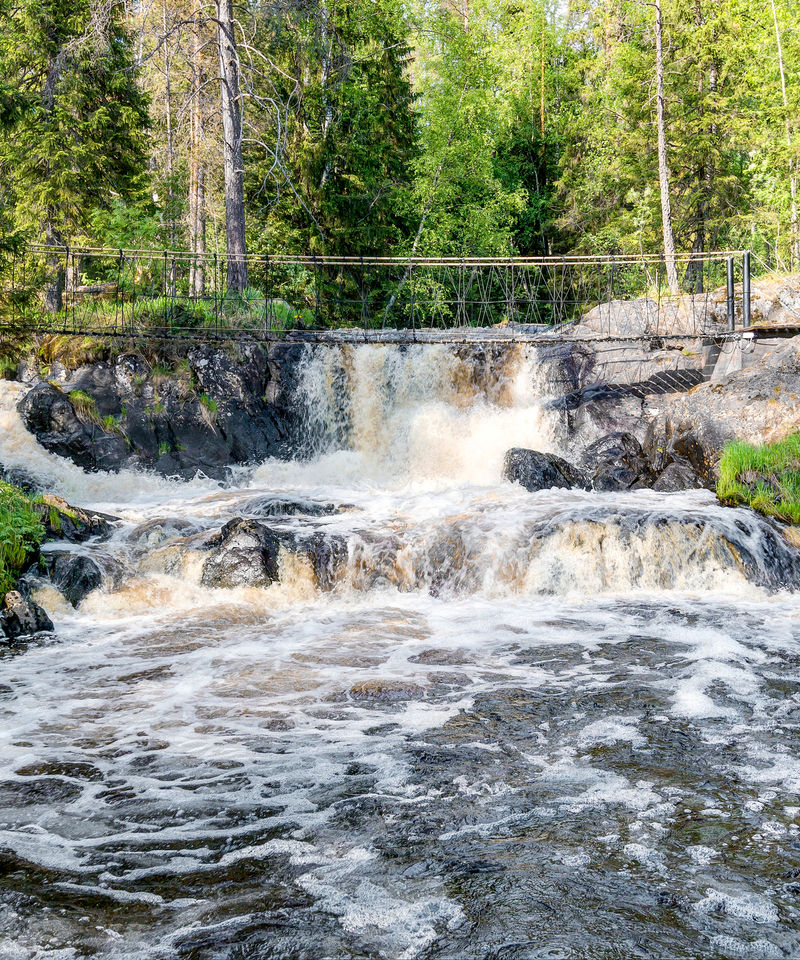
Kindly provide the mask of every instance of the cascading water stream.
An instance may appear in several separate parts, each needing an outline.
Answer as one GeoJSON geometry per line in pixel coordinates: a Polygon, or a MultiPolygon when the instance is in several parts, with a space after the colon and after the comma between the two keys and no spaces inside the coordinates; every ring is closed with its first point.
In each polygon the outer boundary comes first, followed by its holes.
{"type": "Polygon", "coordinates": [[[798,723],[800,712],[800,616],[787,584],[800,580],[799,555],[770,524],[745,511],[724,509],[709,492],[606,494],[556,490],[531,494],[500,479],[503,455],[515,445],[563,453],[565,427],[544,401],[558,388],[536,350],[412,345],[309,347],[297,379],[301,456],[233,471],[229,483],[171,481],[135,473],[89,475],[38,446],[15,412],[20,386],[0,383],[0,461],[74,501],[123,518],[111,540],[82,547],[120,571],[74,608],[45,585],[38,594],[56,621],[57,638],[0,660],[0,959],[143,958],[502,957],[779,957],[800,952],[796,879],[800,871],[798,723]],[[220,581],[242,557],[223,553],[220,528],[241,518],[265,530],[277,546],[274,583],[220,581]]]}

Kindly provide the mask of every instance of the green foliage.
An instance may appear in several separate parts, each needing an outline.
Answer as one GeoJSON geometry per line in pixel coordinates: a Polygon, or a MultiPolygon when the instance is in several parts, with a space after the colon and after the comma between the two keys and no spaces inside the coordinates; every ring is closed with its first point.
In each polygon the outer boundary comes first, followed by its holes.
{"type": "Polygon", "coordinates": [[[736,442],[726,445],[720,465],[720,475],[717,485],[717,495],[724,502],[732,504],[744,504],[764,514],[777,517],[795,524],[800,523],[800,432],[790,435],[780,442],[756,447],[742,442],[736,442]]]}
{"type": "MultiPolygon", "coordinates": [[[[237,4],[237,17],[248,51],[240,60],[243,82],[245,201],[249,252],[461,256],[660,252],[663,243],[656,143],[654,5],[636,0],[525,0],[331,0],[325,3],[237,4]]],[[[127,6],[128,23],[144,47],[138,73],[120,2],[98,7],[93,0],[0,0],[0,311],[5,322],[30,306],[34,293],[53,289],[64,265],[51,255],[26,266],[27,289],[16,282],[13,304],[5,281],[11,257],[27,240],[80,241],[117,248],[189,246],[198,221],[190,221],[189,189],[203,173],[204,248],[224,254],[225,233],[214,20],[208,11],[199,14],[200,61],[193,62],[191,27],[180,4],[127,6]]],[[[785,105],[771,5],[751,0],[664,0],[665,105],[674,230],[679,251],[748,246],[770,261],[790,259],[793,172],[800,170],[800,34],[793,0],[774,0],[787,76],[785,105]]],[[[360,322],[358,296],[364,277],[352,267],[321,278],[324,290],[356,305],[333,318],[316,310],[317,277],[292,265],[252,266],[249,289],[236,298],[213,297],[212,266],[190,285],[188,268],[167,280],[166,261],[88,261],[80,278],[120,286],[131,323],[168,332],[225,326],[284,327],[360,322]],[[265,304],[274,279],[283,297],[265,304]],[[173,283],[178,298],[162,296],[173,283]]],[[[90,304],[98,324],[117,320],[115,305],[99,299],[90,304]]],[[[387,297],[391,282],[372,273],[368,280],[376,301],[387,297]]],[[[699,279],[687,270],[687,287],[699,279]]]]}
{"type": "Polygon", "coordinates": [[[16,87],[20,97],[19,114],[13,126],[0,134],[0,169],[13,197],[15,222],[52,242],[62,242],[89,227],[94,210],[110,207],[115,198],[132,191],[145,167],[147,101],[135,84],[131,47],[122,24],[122,5],[114,3],[104,8],[104,16],[96,16],[92,0],[25,0],[6,7],[0,39],[0,74],[16,87]]]}
{"type": "Polygon", "coordinates": [[[251,146],[246,160],[250,223],[250,248],[255,252],[273,251],[381,254],[396,247],[407,233],[408,198],[412,176],[411,163],[417,152],[415,115],[409,72],[408,27],[402,5],[393,0],[352,0],[346,3],[288,6],[279,18],[268,7],[257,17],[256,43],[280,69],[252,78],[259,93],[288,105],[281,136],[277,139],[273,115],[267,111],[250,118],[262,142],[271,145],[265,158],[262,147],[251,146]]]}
{"type": "Polygon", "coordinates": [[[0,481],[0,597],[13,587],[16,579],[36,552],[44,536],[44,528],[33,507],[33,500],[22,491],[8,483],[0,481]]]}

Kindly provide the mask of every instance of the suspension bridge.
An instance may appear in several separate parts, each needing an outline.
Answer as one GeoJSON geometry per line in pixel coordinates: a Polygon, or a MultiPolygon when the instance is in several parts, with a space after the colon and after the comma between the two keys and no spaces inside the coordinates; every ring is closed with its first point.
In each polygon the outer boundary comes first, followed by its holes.
{"type": "Polygon", "coordinates": [[[742,250],[678,256],[683,288],[678,294],[667,289],[664,259],[653,254],[633,257],[455,258],[262,255],[247,257],[248,288],[233,294],[226,291],[228,260],[223,254],[194,255],[184,251],[32,246],[8,262],[0,279],[0,322],[6,329],[95,337],[277,340],[329,342],[529,342],[550,344],[575,337],[618,340],[723,339],[762,336],[762,327],[752,324],[750,252],[742,250]]]}

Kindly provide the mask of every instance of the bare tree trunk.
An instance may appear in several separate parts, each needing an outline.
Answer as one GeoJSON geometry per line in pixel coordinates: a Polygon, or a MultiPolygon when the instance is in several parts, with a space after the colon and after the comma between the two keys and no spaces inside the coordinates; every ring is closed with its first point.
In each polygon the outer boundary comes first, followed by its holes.
{"type": "Polygon", "coordinates": [[[205,293],[206,215],[205,210],[205,164],[202,155],[204,135],[202,101],[203,78],[201,57],[202,47],[199,19],[195,18],[192,26],[191,137],[189,192],[189,226],[190,248],[193,256],[190,266],[190,294],[195,297],[202,297],[205,293]]]}
{"type": "MultiPolygon", "coordinates": [[[[171,56],[168,39],[169,33],[168,28],[166,0],[162,0],[163,46],[165,85],[165,114],[167,158],[166,166],[167,176],[167,199],[168,205],[167,216],[168,236],[170,249],[174,251],[176,246],[174,179],[174,143],[172,121],[171,64],[171,56]]],[[[176,274],[175,260],[173,256],[171,260],[168,285],[168,293],[170,297],[175,297],[176,274]]]]}
{"type": "MultiPolygon", "coordinates": [[[[698,184],[696,205],[694,215],[694,234],[691,251],[692,256],[687,268],[685,280],[687,289],[693,289],[697,295],[703,292],[703,255],[708,239],[708,226],[715,173],[713,157],[710,151],[700,159],[696,173],[698,184]]],[[[698,104],[699,122],[698,126],[702,129],[705,123],[705,103],[704,99],[705,79],[703,64],[701,62],[698,77],[698,104]]],[[[716,63],[712,61],[709,68],[708,92],[713,97],[716,92],[718,84],[718,69],[716,63]]],[[[704,23],[702,0],[695,0],[696,25],[699,31],[704,23]]],[[[712,140],[717,137],[717,124],[712,120],[707,128],[712,140]]]]}
{"type": "MultiPolygon", "coordinates": [[[[47,263],[48,277],[44,297],[44,308],[48,313],[57,314],[62,310],[65,281],[65,256],[60,250],[54,249],[47,257],[47,263]]],[[[54,211],[48,210],[45,226],[45,241],[47,247],[58,248],[63,247],[63,238],[53,224],[54,211]]]]}
{"type": "MultiPolygon", "coordinates": [[[[542,0],[541,38],[540,57],[540,128],[542,141],[544,141],[545,133],[545,50],[546,28],[546,17],[545,0],[542,0]]],[[[542,150],[544,153],[544,143],[542,143],[542,150]]]]}
{"type": "Polygon", "coordinates": [[[667,280],[670,291],[673,295],[678,294],[679,289],[670,199],[670,177],[667,159],[667,151],[665,121],[664,91],[663,42],[663,28],[661,0],[655,0],[656,18],[656,51],[657,97],[658,153],[659,179],[661,201],[663,239],[667,280]]]}
{"type": "Polygon", "coordinates": [[[224,147],[223,146],[227,252],[227,273],[226,284],[228,293],[243,293],[248,283],[246,251],[242,145],[242,100],[240,86],[239,64],[234,33],[233,0],[216,0],[217,10],[221,105],[224,147]]]}
{"type": "Polygon", "coordinates": [[[794,161],[791,156],[792,140],[786,84],[781,35],[777,15],[775,0],[771,0],[771,5],[777,44],[779,65],[785,118],[785,128],[787,148],[790,152],[789,164],[791,204],[790,245],[790,269],[793,270],[800,261],[800,236],[798,232],[797,183],[797,175],[794,161]]]}

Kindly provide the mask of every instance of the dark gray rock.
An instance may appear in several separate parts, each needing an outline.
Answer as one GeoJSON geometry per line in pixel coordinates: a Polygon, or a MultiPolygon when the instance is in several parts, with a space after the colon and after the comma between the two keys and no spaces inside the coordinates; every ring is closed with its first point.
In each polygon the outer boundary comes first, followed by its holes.
{"type": "Polygon", "coordinates": [[[630,433],[617,431],[599,439],[590,445],[585,451],[583,457],[584,466],[591,477],[591,485],[595,490],[606,491],[628,490],[635,488],[652,486],[654,478],[652,467],[639,441],[630,433]]]}
{"type": "Polygon", "coordinates": [[[74,543],[81,543],[93,538],[107,539],[113,531],[113,524],[119,519],[102,513],[84,510],[71,505],[61,498],[51,494],[45,494],[39,502],[34,502],[33,507],[45,529],[45,541],[54,540],[64,540],[74,543]]]}
{"type": "Polygon", "coordinates": [[[118,562],[109,557],[98,557],[58,550],[42,551],[39,563],[40,570],[73,606],[77,607],[89,593],[107,583],[117,583],[122,571],[118,562]]]}
{"type": "Polygon", "coordinates": [[[696,473],[688,463],[674,461],[666,467],[653,484],[653,489],[660,492],[676,492],[689,489],[698,489],[703,487],[703,483],[696,473]]]}
{"type": "Polygon", "coordinates": [[[223,348],[205,344],[193,346],[178,360],[173,348],[156,367],[137,354],[122,354],[110,362],[96,362],[63,373],[63,388],[51,382],[37,382],[18,406],[25,423],[45,447],[88,469],[118,469],[124,466],[150,468],[164,475],[192,478],[199,472],[223,480],[230,465],[260,462],[269,457],[290,453],[297,412],[291,391],[296,388],[297,372],[287,368],[302,363],[304,347],[281,348],[244,343],[223,348]],[[70,402],[69,392],[80,389],[94,400],[96,415],[88,418],[70,402]],[[116,425],[112,431],[97,424],[112,416],[116,425]]]}
{"type": "Polygon", "coordinates": [[[279,578],[278,558],[282,539],[273,531],[254,520],[235,519],[226,524],[222,529],[210,554],[203,566],[201,581],[205,586],[229,588],[240,586],[265,587],[279,578]]]}
{"type": "Polygon", "coordinates": [[[503,470],[503,479],[518,483],[530,491],[534,491],[553,488],[587,488],[588,484],[586,475],[562,458],[555,455],[522,448],[513,448],[505,454],[503,470]]]}
{"type": "Polygon", "coordinates": [[[318,532],[307,537],[301,538],[295,538],[289,549],[302,554],[308,559],[314,573],[315,583],[320,590],[328,591],[333,588],[347,562],[348,556],[348,549],[347,542],[344,537],[318,532]]]}
{"type": "Polygon", "coordinates": [[[281,549],[304,558],[312,568],[316,586],[322,590],[331,590],[348,558],[348,548],[345,538],[320,531],[309,534],[271,528],[255,520],[238,518],[226,524],[217,536],[210,541],[212,549],[203,566],[201,581],[206,586],[227,588],[241,586],[265,587],[279,579],[279,558],[281,549]]]}
{"type": "Polygon", "coordinates": [[[0,635],[11,641],[28,638],[43,632],[52,632],[54,628],[53,624],[46,612],[37,604],[30,599],[26,599],[17,591],[9,591],[4,597],[4,608],[0,615],[0,635]]]}
{"type": "Polygon", "coordinates": [[[25,424],[47,450],[70,459],[87,471],[108,470],[118,470],[129,457],[125,441],[121,436],[107,432],[97,424],[80,417],[67,394],[58,387],[47,381],[34,386],[18,404],[18,409],[25,424]]]}

